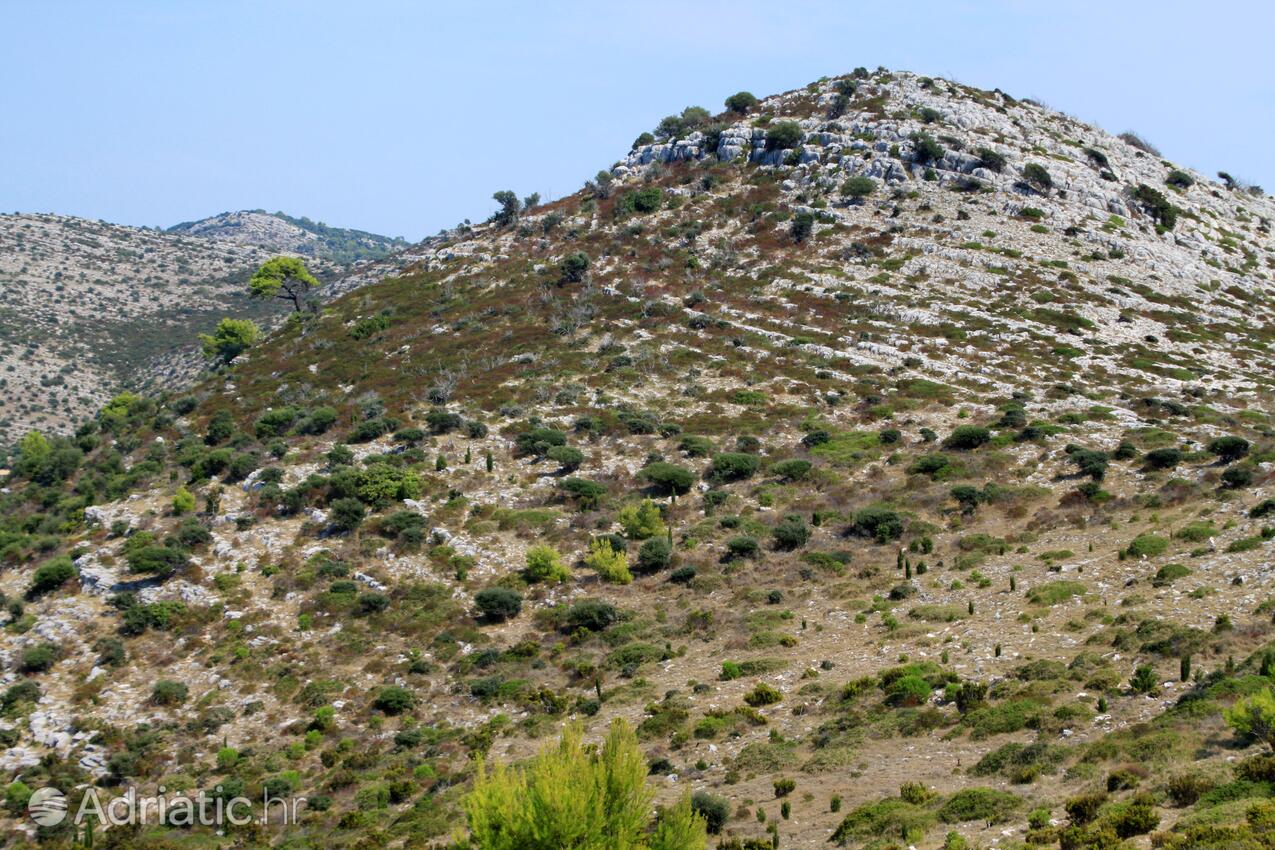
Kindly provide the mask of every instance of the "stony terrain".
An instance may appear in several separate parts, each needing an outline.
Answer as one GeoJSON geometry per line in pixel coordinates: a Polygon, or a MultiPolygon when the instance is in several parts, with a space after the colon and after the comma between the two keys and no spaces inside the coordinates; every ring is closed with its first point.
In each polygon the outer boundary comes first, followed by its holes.
{"type": "Polygon", "coordinates": [[[317,317],[287,326],[182,397],[116,399],[68,440],[26,440],[0,504],[0,587],[11,604],[0,645],[0,722],[13,825],[30,841],[68,847],[67,831],[37,832],[22,816],[23,795],[39,785],[296,791],[317,800],[296,830],[115,832],[116,846],[464,847],[462,800],[479,754],[498,762],[525,759],[574,721],[595,741],[615,717],[635,727],[662,804],[690,789],[715,822],[712,847],[1275,847],[1275,761],[1222,718],[1236,698],[1271,688],[1275,494],[1271,199],[1163,161],[1145,142],[1123,140],[1027,101],[911,74],[858,71],[713,117],[688,109],[572,196],[448,233],[346,277],[317,317]]]}
{"type": "Polygon", "coordinates": [[[341,264],[380,259],[408,245],[404,239],[386,237],[363,231],[332,227],[306,218],[295,218],[278,212],[268,213],[262,210],[223,213],[193,222],[185,222],[168,228],[167,232],[206,237],[265,248],[275,254],[286,254],[325,260],[341,264]]]}
{"type": "Polygon", "coordinates": [[[376,280],[392,267],[375,262],[404,243],[362,232],[327,228],[309,221],[254,212],[224,214],[163,232],[65,216],[41,214],[0,215],[0,364],[0,445],[8,445],[32,427],[61,433],[92,414],[115,392],[123,388],[158,390],[183,386],[199,375],[204,365],[195,345],[196,337],[227,315],[268,319],[280,312],[274,305],[251,303],[246,296],[246,280],[263,261],[279,253],[306,257],[315,273],[329,282],[354,269],[362,280],[376,280]]]}

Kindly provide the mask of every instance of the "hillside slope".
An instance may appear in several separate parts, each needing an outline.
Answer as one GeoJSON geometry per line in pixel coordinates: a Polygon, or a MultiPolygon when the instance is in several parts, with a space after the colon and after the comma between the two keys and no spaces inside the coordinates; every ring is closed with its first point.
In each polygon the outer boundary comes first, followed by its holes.
{"type": "MultiPolygon", "coordinates": [[[[1224,723],[1222,708],[1275,682],[1271,593],[1275,519],[1271,199],[1216,183],[1107,133],[1023,100],[911,74],[880,71],[830,79],[716,117],[688,109],[573,196],[435,239],[400,257],[401,274],[344,292],[311,321],[289,324],[183,397],[119,398],[68,441],[28,440],[4,499],[1,588],[14,605],[4,632],[3,768],[22,783],[301,792],[318,800],[296,829],[230,830],[235,846],[448,846],[478,754],[501,763],[526,758],[574,721],[595,741],[617,717],[635,727],[662,804],[691,789],[719,828],[713,847],[1149,847],[1271,847],[1271,759],[1224,723]]],[[[145,836],[157,848],[213,836],[161,831],[145,836]]]]}

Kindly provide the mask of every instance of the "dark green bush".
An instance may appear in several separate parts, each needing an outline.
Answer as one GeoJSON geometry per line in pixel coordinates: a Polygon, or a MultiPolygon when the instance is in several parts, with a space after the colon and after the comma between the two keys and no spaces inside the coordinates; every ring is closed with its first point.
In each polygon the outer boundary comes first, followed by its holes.
{"type": "Polygon", "coordinates": [[[330,512],[329,519],[332,527],[339,532],[350,532],[358,528],[367,513],[362,502],[358,498],[345,497],[334,500],[330,505],[330,512]]]}
{"type": "Polygon", "coordinates": [[[551,447],[566,445],[566,434],[556,429],[541,427],[519,434],[515,439],[515,447],[517,452],[522,455],[545,456],[551,447]]]}
{"type": "Polygon", "coordinates": [[[180,682],[171,680],[160,680],[155,683],[152,691],[151,700],[155,705],[164,706],[173,706],[183,704],[188,697],[188,689],[186,685],[180,682]]]}
{"type": "Polygon", "coordinates": [[[781,549],[790,550],[799,548],[805,545],[811,534],[810,530],[801,516],[796,514],[789,514],[774,527],[772,534],[776,544],[781,549]]]}
{"type": "Polygon", "coordinates": [[[758,100],[753,94],[747,91],[741,91],[726,98],[725,103],[726,108],[732,112],[739,114],[745,114],[757,106],[758,100]]]}
{"type": "Polygon", "coordinates": [[[760,551],[758,543],[754,538],[747,536],[737,536],[727,541],[727,554],[728,558],[733,559],[748,558],[755,557],[760,551]]]}
{"type": "Polygon", "coordinates": [[[641,573],[653,573],[667,568],[670,564],[672,556],[672,548],[665,537],[656,537],[645,541],[639,550],[636,565],[636,570],[641,573]]]}
{"type": "Polygon", "coordinates": [[[730,805],[727,800],[704,791],[696,791],[692,796],[692,807],[695,812],[705,819],[707,831],[711,834],[718,834],[730,818],[730,805]]]}
{"type": "Polygon", "coordinates": [[[792,121],[782,121],[771,124],[766,133],[766,150],[775,150],[793,148],[801,142],[803,135],[800,125],[792,121]]]}
{"type": "Polygon", "coordinates": [[[521,610],[523,600],[521,595],[514,590],[502,587],[491,587],[478,592],[474,598],[477,607],[484,618],[492,622],[501,622],[517,616],[521,610]]]}
{"type": "Polygon", "coordinates": [[[1053,187],[1052,178],[1047,169],[1038,163],[1033,162],[1025,165],[1023,169],[1023,182],[1034,191],[1043,194],[1048,194],[1053,187]]]}
{"type": "Polygon", "coordinates": [[[189,556],[183,551],[163,545],[145,545],[127,552],[126,559],[132,571],[163,576],[168,576],[187,565],[189,556]]]}
{"type": "Polygon", "coordinates": [[[1231,463],[1244,457],[1250,452],[1250,442],[1238,436],[1229,435],[1214,439],[1208,443],[1207,450],[1218,457],[1223,463],[1231,463]]]}
{"type": "Polygon", "coordinates": [[[1176,222],[1178,210],[1161,192],[1144,184],[1139,184],[1132,192],[1133,199],[1138,202],[1146,213],[1160,226],[1167,230],[1172,230],[1176,222]]]}
{"type": "Polygon", "coordinates": [[[33,572],[31,584],[26,594],[29,599],[35,599],[58,589],[75,576],[76,571],[70,557],[66,555],[60,555],[45,561],[33,572]]]}
{"type": "Polygon", "coordinates": [[[30,646],[24,649],[19,657],[18,668],[21,673],[39,673],[49,671],[62,653],[56,644],[45,642],[30,646]]]}
{"type": "Polygon", "coordinates": [[[800,212],[793,219],[790,228],[790,233],[796,243],[801,243],[807,240],[813,233],[815,218],[813,214],[808,212],[800,212]]]}
{"type": "Polygon", "coordinates": [[[945,151],[941,145],[925,132],[913,133],[910,139],[913,146],[913,160],[919,165],[928,165],[938,161],[944,156],[945,151]]]}
{"type": "Polygon", "coordinates": [[[812,467],[811,462],[801,459],[790,459],[775,463],[770,466],[769,471],[782,481],[789,482],[801,480],[805,478],[812,467]]]}
{"type": "Polygon", "coordinates": [[[979,166],[996,173],[1001,173],[1007,163],[1006,158],[1001,154],[989,148],[983,147],[978,149],[977,154],[979,161],[979,166]]]}
{"type": "Polygon", "coordinates": [[[1175,467],[1182,461],[1183,453],[1177,448],[1158,448],[1147,453],[1144,458],[1148,467],[1155,469],[1170,469],[1175,467]]]}
{"type": "Polygon", "coordinates": [[[608,491],[605,485],[594,481],[578,478],[565,478],[559,484],[559,488],[577,503],[581,510],[587,510],[597,507],[600,499],[606,495],[608,491]]]}
{"type": "Polygon", "coordinates": [[[991,824],[999,823],[1005,821],[1021,806],[1022,800],[1015,795],[992,788],[969,788],[959,791],[942,804],[938,811],[939,819],[946,823],[958,823],[978,820],[991,824]]]}
{"type": "Polygon", "coordinates": [[[710,477],[715,481],[726,482],[746,479],[754,475],[760,467],[760,461],[755,455],[739,452],[720,453],[714,456],[710,470],[710,477]]]}
{"type": "Polygon", "coordinates": [[[566,256],[560,265],[560,282],[566,284],[583,282],[590,264],[590,259],[588,255],[582,252],[575,252],[566,256]]]}
{"type": "Polygon", "coordinates": [[[880,543],[900,538],[903,532],[903,519],[895,510],[883,505],[874,505],[861,509],[855,513],[849,532],[854,535],[871,538],[880,543]]]}
{"type": "Polygon", "coordinates": [[[695,476],[691,471],[677,465],[665,462],[658,462],[647,465],[639,472],[639,476],[649,481],[666,493],[684,494],[689,491],[695,480],[695,476]]]}
{"type": "Polygon", "coordinates": [[[843,182],[840,190],[842,195],[854,201],[859,201],[873,194],[876,190],[877,184],[874,179],[864,176],[852,176],[843,182]]]}
{"type": "Polygon", "coordinates": [[[401,686],[386,686],[381,689],[373,702],[373,707],[389,715],[397,715],[411,709],[415,703],[415,698],[411,692],[401,686]]]}
{"type": "Polygon", "coordinates": [[[961,425],[954,429],[952,433],[943,441],[944,448],[962,450],[971,450],[983,446],[991,440],[991,433],[987,428],[975,425],[961,425]]]}
{"type": "Polygon", "coordinates": [[[618,621],[620,616],[618,610],[611,604],[603,600],[587,599],[573,604],[568,610],[564,622],[564,627],[568,631],[584,630],[597,633],[602,632],[618,621]]]}

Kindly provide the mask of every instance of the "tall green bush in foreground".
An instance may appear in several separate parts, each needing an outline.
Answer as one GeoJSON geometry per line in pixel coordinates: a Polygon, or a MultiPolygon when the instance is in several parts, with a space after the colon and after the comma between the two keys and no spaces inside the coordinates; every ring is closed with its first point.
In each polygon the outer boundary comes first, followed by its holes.
{"type": "Polygon", "coordinates": [[[516,767],[498,765],[490,770],[482,759],[478,760],[473,788],[463,802],[474,850],[643,850],[702,850],[707,845],[704,819],[693,812],[688,798],[662,813],[652,827],[649,814],[654,794],[646,785],[647,767],[632,729],[622,720],[615,720],[601,748],[586,747],[579,727],[568,727],[557,746],[546,747],[528,765],[516,767]]]}

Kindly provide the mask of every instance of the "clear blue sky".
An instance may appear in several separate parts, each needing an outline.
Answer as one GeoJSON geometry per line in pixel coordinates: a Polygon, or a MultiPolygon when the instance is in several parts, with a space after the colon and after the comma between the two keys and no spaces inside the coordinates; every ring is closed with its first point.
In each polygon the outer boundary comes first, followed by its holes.
{"type": "Polygon", "coordinates": [[[1210,174],[1222,168],[1275,191],[1275,5],[1266,0],[1195,2],[1025,0],[1021,2],[725,2],[553,3],[427,3],[398,0],[267,2],[172,0],[0,0],[0,211],[56,211],[138,225],[167,225],[227,210],[259,207],[414,239],[491,211],[494,189],[562,195],[625,153],[633,139],[667,114],[694,103],[715,109],[734,90],[771,94],[862,65],[912,70],[1032,98],[1116,132],[1136,129],[1172,159],[1210,174]]]}

